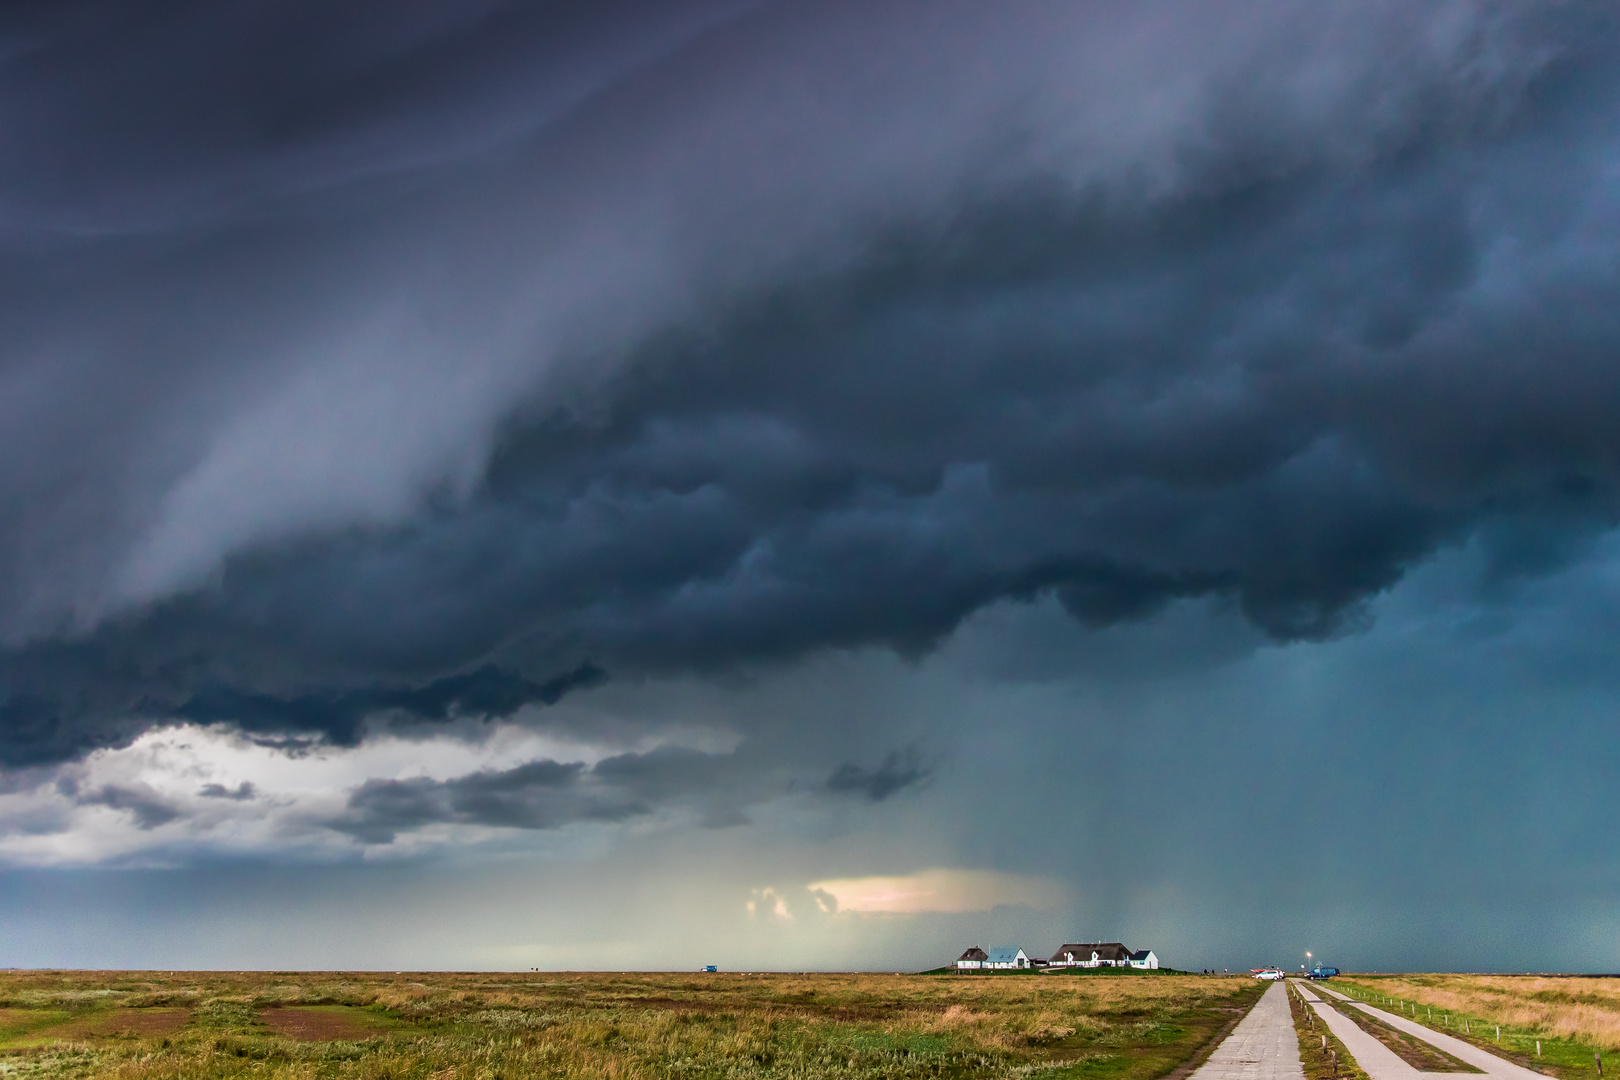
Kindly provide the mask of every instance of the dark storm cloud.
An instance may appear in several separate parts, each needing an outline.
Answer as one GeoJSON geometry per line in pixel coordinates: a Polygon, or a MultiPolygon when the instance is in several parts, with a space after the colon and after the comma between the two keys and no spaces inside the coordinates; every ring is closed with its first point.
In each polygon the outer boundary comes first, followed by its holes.
{"type": "MultiPolygon", "coordinates": [[[[1613,116],[1620,101],[1620,27],[1600,4],[1293,5],[1279,0],[1205,12],[1193,5],[765,5],[720,25],[721,7],[621,7],[620,16],[425,7],[397,26],[360,6],[250,10],[223,41],[271,40],[270,59],[233,68],[209,26],[165,9],[67,25],[41,8],[18,41],[14,124],[50,150],[32,180],[0,177],[22,234],[7,266],[48,266],[63,286],[11,311],[21,342],[6,361],[25,466],[3,476],[0,758],[17,765],[64,759],[175,717],[351,743],[373,714],[500,717],[600,678],[724,671],[841,646],[928,650],[985,605],[1054,595],[1076,620],[1106,626],[1197,596],[1229,602],[1274,640],[1317,639],[1354,627],[1363,603],[1449,543],[1533,521],[1560,538],[1612,527],[1620,504],[1620,283],[1613,116]],[[175,29],[166,81],[137,95],[140,35],[175,29]],[[120,235],[85,254],[42,234],[63,225],[120,235]],[[103,144],[110,100],[128,92],[129,133],[103,144]],[[208,213],[172,226],[198,188],[208,213]],[[45,121],[85,116],[73,137],[45,121]]],[[[680,769],[616,802],[572,803],[586,779],[377,782],[354,795],[356,836],[441,820],[526,824],[639,813],[686,782],[680,769]]],[[[837,770],[825,786],[880,799],[927,774],[900,760],[837,770]]]]}
{"type": "Polygon", "coordinates": [[[681,748],[663,748],[642,754],[624,754],[602,760],[588,770],[584,764],[538,760],[506,770],[486,770],[445,781],[420,778],[405,780],[369,780],[350,795],[347,816],[328,824],[369,844],[390,843],[398,833],[438,822],[526,829],[550,829],[581,821],[614,822],[652,813],[655,807],[692,796],[708,788],[731,770],[725,757],[681,748]]]}
{"type": "Polygon", "coordinates": [[[491,664],[417,685],[375,684],[351,690],[316,693],[276,694],[222,686],[213,678],[197,689],[194,674],[186,668],[131,677],[114,666],[103,671],[104,656],[92,650],[69,655],[28,653],[10,659],[11,696],[0,703],[0,722],[6,735],[0,742],[0,762],[15,767],[62,761],[102,745],[117,745],[160,719],[171,718],[205,724],[227,724],[267,745],[298,749],[319,741],[352,746],[362,738],[368,718],[385,717],[395,722],[436,724],[461,719],[487,721],[508,718],[524,707],[553,705],[570,692],[599,685],[608,675],[589,661],[539,682],[491,664]],[[72,689],[49,693],[51,683],[67,683],[72,689]]]}
{"type": "Polygon", "coordinates": [[[150,706],[146,711],[201,723],[227,723],[247,732],[304,732],[317,734],[342,745],[357,742],[367,717],[383,714],[428,721],[445,721],[462,716],[486,720],[508,718],[526,705],[553,705],[570,691],[599,684],[607,674],[588,662],[573,670],[539,683],[488,664],[467,674],[449,676],[416,688],[370,688],[334,695],[302,695],[290,698],[218,688],[201,692],[171,710],[150,706]]]}
{"type": "Polygon", "coordinates": [[[198,794],[203,797],[223,799],[233,801],[249,801],[257,797],[258,792],[254,784],[248,781],[243,781],[234,788],[229,788],[219,783],[208,783],[198,790],[198,794]]]}
{"type": "Polygon", "coordinates": [[[881,801],[908,787],[923,782],[931,776],[933,770],[920,759],[920,755],[914,750],[903,754],[898,751],[892,752],[873,770],[854,763],[844,763],[828,777],[825,786],[828,791],[840,794],[860,794],[875,802],[881,801]]]}
{"type": "Polygon", "coordinates": [[[0,183],[9,211],[0,232],[40,241],[40,234],[144,233],[230,214],[261,215],[279,199],[413,169],[550,122],[627,71],[668,51],[712,23],[750,6],[735,0],[611,0],[590,4],[515,4],[492,0],[402,7],[361,0],[339,4],[244,2],[209,11],[174,1],[111,5],[94,0],[9,5],[0,17],[0,86],[9,102],[4,123],[13,152],[0,167],[0,183]]]}
{"type": "Polygon", "coordinates": [[[180,818],[181,813],[157,793],[139,786],[108,785],[89,792],[78,792],[76,801],[81,805],[102,806],[130,814],[138,828],[146,831],[180,818]]]}

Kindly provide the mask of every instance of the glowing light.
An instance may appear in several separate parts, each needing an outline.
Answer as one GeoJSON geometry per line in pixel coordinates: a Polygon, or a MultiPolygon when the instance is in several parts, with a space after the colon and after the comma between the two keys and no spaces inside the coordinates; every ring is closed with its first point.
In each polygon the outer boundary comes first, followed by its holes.
{"type": "Polygon", "coordinates": [[[1033,877],[987,871],[934,869],[906,875],[827,880],[810,884],[810,891],[830,898],[836,911],[903,914],[926,912],[955,912],[984,911],[1004,904],[1046,909],[1060,905],[1066,897],[1065,889],[1053,882],[1033,877]]]}

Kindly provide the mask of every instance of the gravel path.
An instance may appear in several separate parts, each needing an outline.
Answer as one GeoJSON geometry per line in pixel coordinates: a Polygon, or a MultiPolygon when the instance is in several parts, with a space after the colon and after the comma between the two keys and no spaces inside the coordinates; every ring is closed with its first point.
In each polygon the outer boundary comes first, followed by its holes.
{"type": "Polygon", "coordinates": [[[1283,982],[1273,984],[1227,1038],[1218,1046],[1206,1063],[1193,1073],[1190,1080],[1305,1080],[1298,1045],[1283,982]]]}

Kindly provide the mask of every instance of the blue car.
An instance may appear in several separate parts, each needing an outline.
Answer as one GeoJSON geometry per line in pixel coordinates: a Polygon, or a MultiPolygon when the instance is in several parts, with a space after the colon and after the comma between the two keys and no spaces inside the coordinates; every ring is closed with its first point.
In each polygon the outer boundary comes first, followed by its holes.
{"type": "Polygon", "coordinates": [[[1340,970],[1335,967],[1328,967],[1318,966],[1312,970],[1307,974],[1307,978],[1311,980],[1325,980],[1338,975],[1340,970]]]}

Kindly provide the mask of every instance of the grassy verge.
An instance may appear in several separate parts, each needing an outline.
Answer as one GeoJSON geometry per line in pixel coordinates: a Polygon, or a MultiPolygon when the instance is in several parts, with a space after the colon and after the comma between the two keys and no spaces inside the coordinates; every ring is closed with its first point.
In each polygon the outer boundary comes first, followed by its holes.
{"type": "MultiPolygon", "coordinates": [[[[1367,1003],[1472,1044],[1520,1065],[1566,1080],[1597,1080],[1596,1053],[1620,1048],[1620,994],[1600,985],[1620,980],[1585,980],[1516,976],[1423,976],[1361,977],[1335,981],[1335,989],[1367,1003]]],[[[1620,1053],[1614,1053],[1606,1064],[1611,1072],[1620,1064],[1620,1053]]]]}
{"type": "Polygon", "coordinates": [[[458,1077],[647,1080],[963,1080],[973,1077],[1069,1076],[1086,1080],[1163,1080],[1177,1075],[1250,1007],[1264,988],[1247,979],[1167,976],[1149,979],[926,979],[888,975],[608,974],[397,975],[194,973],[0,973],[0,997],[12,1018],[13,1050],[0,1056],[0,1074],[46,1078],[110,1077],[116,1080],[395,1080],[458,1077]]]}
{"type": "Polygon", "coordinates": [[[1328,1029],[1326,1025],[1303,1000],[1295,987],[1290,983],[1288,997],[1306,1080],[1368,1080],[1367,1075],[1344,1046],[1328,1029]]]}

